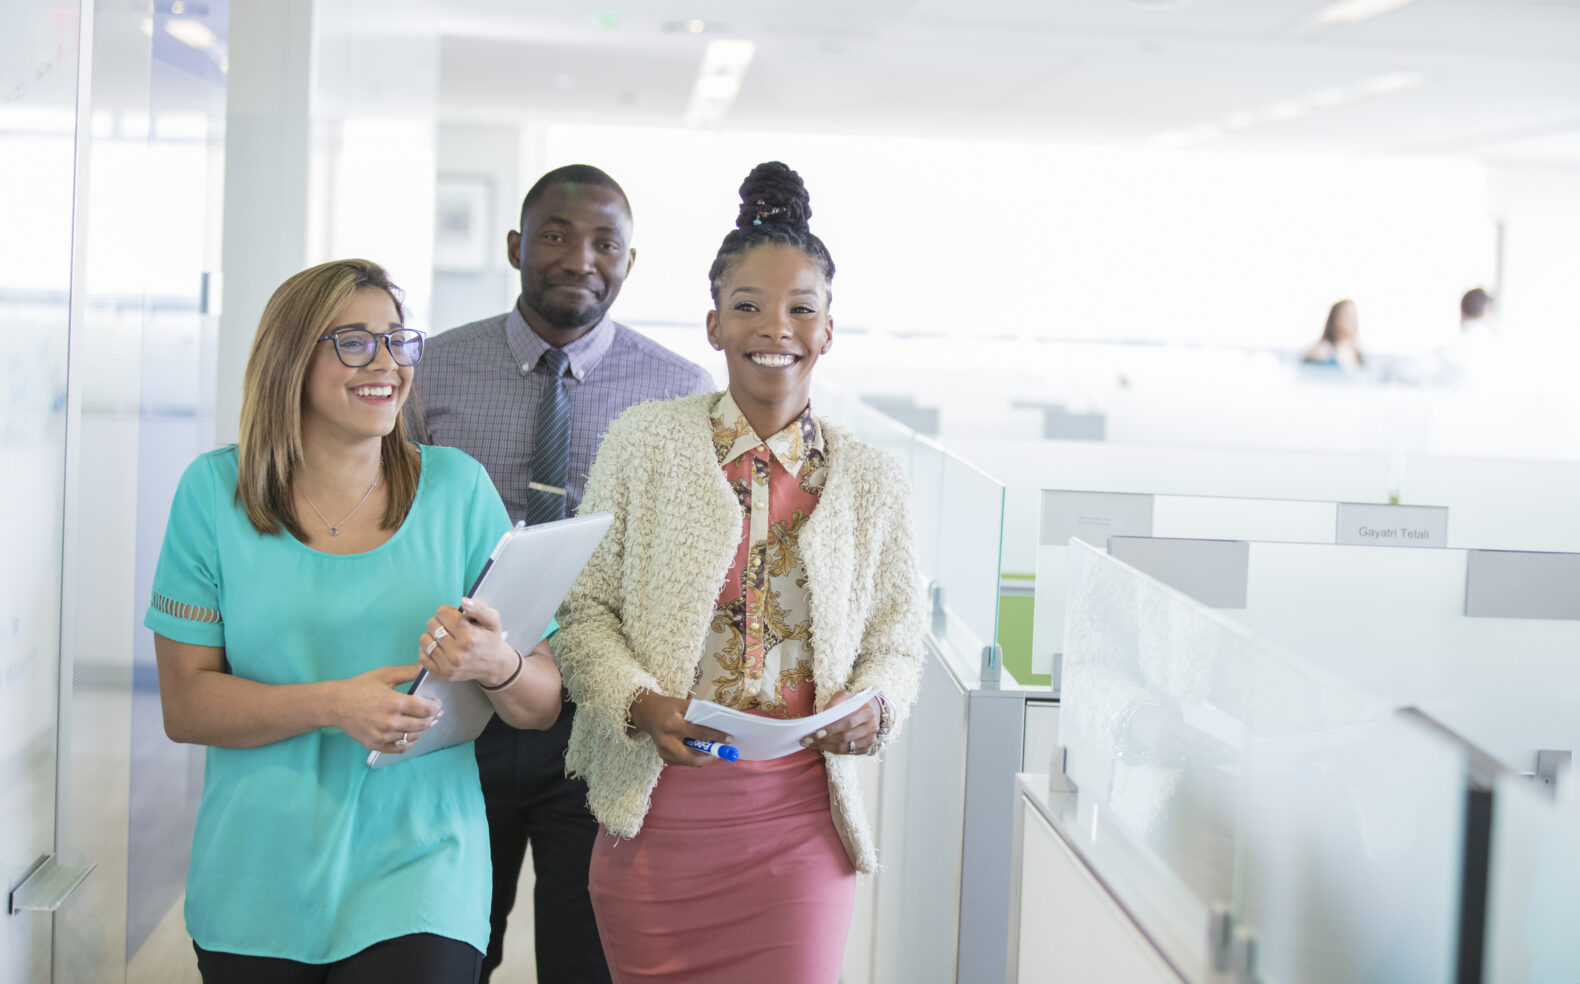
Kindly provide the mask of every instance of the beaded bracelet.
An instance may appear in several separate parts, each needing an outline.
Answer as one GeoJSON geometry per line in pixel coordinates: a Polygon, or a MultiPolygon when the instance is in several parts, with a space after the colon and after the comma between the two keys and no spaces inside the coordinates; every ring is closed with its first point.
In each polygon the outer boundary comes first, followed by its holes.
{"type": "Polygon", "coordinates": [[[491,686],[483,684],[479,680],[479,685],[482,690],[489,692],[497,692],[502,690],[514,683],[521,673],[524,666],[524,655],[518,650],[514,650],[518,658],[518,664],[515,670],[508,678],[498,685],[491,686]]]}
{"type": "Polygon", "coordinates": [[[880,692],[873,694],[879,705],[879,725],[871,755],[885,747],[890,738],[893,721],[892,711],[889,700],[880,692]]]}

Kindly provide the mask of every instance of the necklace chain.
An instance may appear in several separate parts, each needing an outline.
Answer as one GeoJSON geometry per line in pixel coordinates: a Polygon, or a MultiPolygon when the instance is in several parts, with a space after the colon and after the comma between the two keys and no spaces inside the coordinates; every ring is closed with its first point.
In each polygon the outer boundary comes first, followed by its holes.
{"type": "Polygon", "coordinates": [[[329,529],[328,531],[331,536],[338,536],[340,526],[344,525],[367,501],[378,482],[382,472],[382,455],[379,461],[379,467],[376,471],[374,478],[361,500],[357,504],[339,523],[331,524],[314,503],[303,488],[302,495],[308,504],[329,529]]]}

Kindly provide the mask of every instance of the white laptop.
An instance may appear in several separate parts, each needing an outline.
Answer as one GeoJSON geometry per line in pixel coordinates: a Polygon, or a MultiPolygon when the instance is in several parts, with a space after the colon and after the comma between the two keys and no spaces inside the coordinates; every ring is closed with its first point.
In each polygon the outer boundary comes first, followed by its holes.
{"type": "MultiPolygon", "coordinates": [[[[468,596],[497,610],[511,643],[524,652],[535,645],[611,523],[610,513],[596,513],[533,526],[518,525],[502,536],[468,596]]],[[[367,761],[370,768],[380,768],[437,750],[476,739],[493,715],[492,705],[475,681],[442,681],[422,671],[406,692],[443,701],[444,714],[437,723],[414,739],[402,754],[370,752],[367,761]]]]}

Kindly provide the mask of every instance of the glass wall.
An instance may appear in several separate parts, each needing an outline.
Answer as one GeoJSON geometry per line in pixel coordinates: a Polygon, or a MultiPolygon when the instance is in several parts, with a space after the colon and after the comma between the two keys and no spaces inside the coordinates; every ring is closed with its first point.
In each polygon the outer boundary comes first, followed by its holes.
{"type": "MultiPolygon", "coordinates": [[[[55,848],[57,731],[60,677],[61,557],[65,523],[68,345],[71,304],[76,119],[80,28],[77,3],[25,0],[0,9],[0,216],[7,231],[0,241],[0,470],[5,477],[0,494],[0,536],[11,560],[0,567],[0,714],[10,734],[0,757],[0,875],[12,890],[55,848]]],[[[0,978],[30,984],[49,980],[51,921],[47,913],[24,912],[0,923],[0,978]]]]}

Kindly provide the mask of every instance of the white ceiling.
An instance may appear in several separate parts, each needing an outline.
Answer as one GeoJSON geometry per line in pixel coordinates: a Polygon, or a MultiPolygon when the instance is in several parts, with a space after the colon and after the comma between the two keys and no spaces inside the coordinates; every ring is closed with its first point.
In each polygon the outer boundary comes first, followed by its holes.
{"type": "Polygon", "coordinates": [[[1290,150],[1356,153],[1444,152],[1496,159],[1580,162],[1580,0],[1421,0],[1355,25],[1315,28],[1312,17],[1327,0],[561,0],[552,4],[516,0],[441,0],[441,113],[446,120],[611,123],[680,126],[706,43],[720,37],[752,39],[758,50],[723,128],[1031,138],[1068,142],[1141,145],[1172,142],[1217,150],[1290,150]],[[1355,98],[1356,84],[1382,77],[1403,81],[1403,90],[1355,98]],[[708,26],[700,35],[685,30],[693,18],[708,26]]]}

